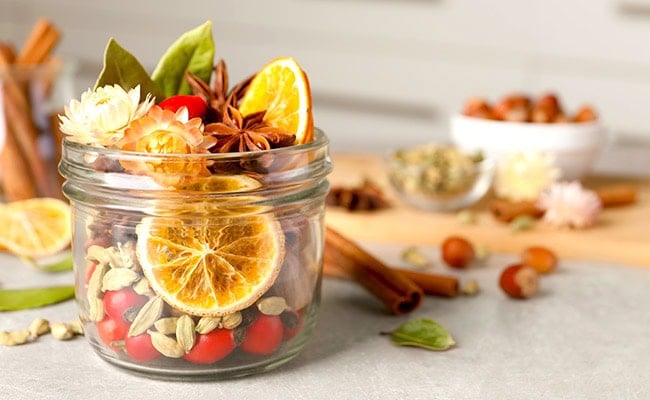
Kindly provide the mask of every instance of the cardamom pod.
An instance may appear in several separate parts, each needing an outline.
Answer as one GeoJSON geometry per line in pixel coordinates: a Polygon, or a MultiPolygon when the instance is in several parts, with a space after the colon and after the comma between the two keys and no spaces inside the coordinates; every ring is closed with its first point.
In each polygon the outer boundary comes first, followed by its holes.
{"type": "Polygon", "coordinates": [[[35,338],[47,333],[50,331],[50,326],[48,321],[42,318],[35,318],[30,324],[28,328],[31,338],[35,338]]]}
{"type": "Polygon", "coordinates": [[[166,357],[175,358],[181,358],[185,353],[183,347],[175,340],[161,333],[153,331],[148,331],[148,333],[151,337],[153,347],[166,357]]]}
{"type": "Polygon", "coordinates": [[[272,296],[261,299],[257,302],[257,306],[260,312],[266,315],[271,315],[275,316],[279,315],[288,308],[286,301],[283,297],[277,296],[272,296]]]}
{"type": "Polygon", "coordinates": [[[178,320],[176,330],[176,338],[177,342],[181,345],[186,353],[190,351],[193,347],[195,343],[196,336],[195,329],[195,324],[192,318],[188,315],[182,315],[178,320]]]}
{"type": "Polygon", "coordinates": [[[221,324],[224,329],[234,329],[240,325],[243,319],[241,312],[238,311],[227,315],[222,318],[221,324]]]}
{"type": "Polygon", "coordinates": [[[177,327],[178,317],[169,317],[165,318],[162,318],[156,321],[154,324],[155,329],[159,332],[166,335],[175,334],[177,327]]]}
{"type": "Polygon", "coordinates": [[[130,286],[140,278],[138,274],[134,271],[126,268],[111,268],[104,276],[102,282],[102,291],[117,290],[130,286]]]}
{"type": "Polygon", "coordinates": [[[76,335],[83,336],[85,333],[83,325],[81,321],[77,319],[77,320],[72,321],[67,324],[72,332],[76,335]]]}
{"type": "Polygon", "coordinates": [[[0,332],[0,345],[11,346],[21,345],[29,342],[30,334],[29,330],[22,330],[18,331],[5,332],[7,331],[0,332]]]}
{"type": "Polygon", "coordinates": [[[106,264],[101,263],[96,265],[95,269],[92,274],[88,284],[87,293],[88,309],[89,319],[96,322],[101,321],[104,317],[104,309],[103,302],[100,298],[103,278],[108,268],[106,264]]]}
{"type": "Polygon", "coordinates": [[[215,329],[220,325],[222,320],[221,317],[202,317],[198,322],[195,329],[197,333],[202,334],[206,334],[211,332],[215,329]]]}
{"type": "Polygon", "coordinates": [[[158,297],[153,297],[146,303],[143,306],[137,314],[130,327],[128,334],[129,337],[137,336],[144,333],[161,317],[164,305],[162,298],[158,297]]]}
{"type": "Polygon", "coordinates": [[[86,260],[90,260],[95,261],[99,264],[109,264],[110,258],[107,252],[107,249],[101,246],[97,245],[90,245],[86,251],[86,260]]]}
{"type": "Polygon", "coordinates": [[[461,287],[461,293],[464,295],[468,296],[472,296],[476,295],[480,292],[480,288],[477,281],[473,279],[471,279],[464,283],[461,287]]]}
{"type": "Polygon", "coordinates": [[[536,219],[534,217],[527,215],[520,215],[511,221],[509,225],[512,230],[517,231],[524,231],[532,229],[536,223],[536,219]]]}
{"type": "Polygon", "coordinates": [[[147,279],[142,278],[133,285],[133,289],[136,293],[140,295],[144,295],[148,297],[153,297],[156,295],[155,294],[151,288],[147,279]]]}
{"type": "Polygon", "coordinates": [[[66,323],[60,322],[55,323],[51,324],[50,328],[52,336],[56,339],[61,340],[68,340],[74,337],[74,333],[70,327],[66,323]]]}

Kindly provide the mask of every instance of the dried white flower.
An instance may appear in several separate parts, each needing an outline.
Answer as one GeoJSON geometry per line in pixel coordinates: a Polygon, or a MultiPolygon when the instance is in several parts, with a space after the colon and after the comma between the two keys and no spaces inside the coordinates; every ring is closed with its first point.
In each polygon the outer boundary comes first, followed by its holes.
{"type": "Polygon", "coordinates": [[[100,87],[94,90],[90,89],[83,93],[80,101],[73,98],[65,109],[65,116],[60,116],[60,130],[73,141],[92,145],[110,147],[122,138],[125,130],[132,121],[140,118],[145,115],[155,101],[148,93],[144,101],[140,103],[140,85],[128,91],[116,84],[100,87]]]}
{"type": "Polygon", "coordinates": [[[584,228],[593,225],[596,221],[602,207],[600,199],[594,191],[585,189],[577,180],[572,182],[563,182],[554,184],[540,196],[537,205],[539,208],[545,210],[543,220],[557,227],[584,228]]]}
{"type": "Polygon", "coordinates": [[[561,175],[560,169],[555,166],[555,159],[550,153],[530,152],[518,152],[510,154],[502,159],[498,164],[495,177],[494,188],[497,196],[514,201],[531,200],[536,200],[542,192],[558,180],[561,175]]]}

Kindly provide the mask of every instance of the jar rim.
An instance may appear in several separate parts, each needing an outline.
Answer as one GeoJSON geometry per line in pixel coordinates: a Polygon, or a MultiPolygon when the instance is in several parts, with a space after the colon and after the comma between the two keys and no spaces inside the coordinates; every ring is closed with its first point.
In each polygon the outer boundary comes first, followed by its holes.
{"type": "Polygon", "coordinates": [[[329,139],[320,128],[314,126],[314,140],[304,144],[283,147],[266,150],[242,152],[210,153],[197,153],[193,154],[177,153],[151,153],[107,148],[76,142],[66,137],[63,138],[63,146],[70,150],[81,153],[93,153],[102,155],[111,158],[122,159],[127,158],[157,160],[168,160],[171,158],[224,160],[260,157],[267,155],[276,155],[284,153],[295,153],[306,152],[323,147],[329,144],[329,139]]]}

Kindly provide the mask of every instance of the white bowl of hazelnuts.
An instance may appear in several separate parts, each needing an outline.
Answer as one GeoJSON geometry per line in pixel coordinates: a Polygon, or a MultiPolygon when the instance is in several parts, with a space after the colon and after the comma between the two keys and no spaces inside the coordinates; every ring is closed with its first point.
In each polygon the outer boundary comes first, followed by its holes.
{"type": "Polygon", "coordinates": [[[497,159],[514,152],[541,152],[551,154],[555,159],[555,163],[562,172],[562,178],[568,180],[579,179],[589,172],[602,151],[607,141],[606,132],[593,108],[587,105],[583,106],[571,115],[562,106],[556,95],[546,94],[534,99],[525,95],[515,94],[505,97],[492,106],[486,99],[474,98],[467,100],[462,113],[452,117],[451,126],[451,139],[456,146],[467,151],[482,151],[487,155],[497,159]]]}

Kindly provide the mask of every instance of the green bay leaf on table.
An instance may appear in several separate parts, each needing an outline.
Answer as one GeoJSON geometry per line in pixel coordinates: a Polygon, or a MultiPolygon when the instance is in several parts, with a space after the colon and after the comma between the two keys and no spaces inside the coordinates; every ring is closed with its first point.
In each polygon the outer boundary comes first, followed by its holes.
{"type": "Polygon", "coordinates": [[[192,94],[191,89],[185,78],[185,71],[192,72],[205,82],[209,82],[213,67],[215,50],[214,42],[212,36],[212,21],[207,22],[181,35],[167,50],[152,73],[152,78],[162,90],[165,98],[180,94],[192,94]]]}
{"type": "Polygon", "coordinates": [[[151,78],[145,69],[137,59],[137,58],[117,43],[115,39],[111,38],[108,43],[104,55],[104,66],[95,84],[95,88],[104,86],[117,84],[126,90],[134,88],[140,84],[140,95],[143,100],[148,92],[159,101],[163,99],[163,94],[159,87],[151,78]]]}
{"type": "Polygon", "coordinates": [[[398,345],[407,346],[413,346],[420,347],[431,350],[446,350],[456,343],[445,327],[434,321],[429,319],[424,318],[408,321],[401,325],[390,334],[392,342],[398,345]]]}
{"type": "Polygon", "coordinates": [[[13,311],[40,307],[57,303],[73,298],[75,293],[74,286],[70,285],[57,286],[37,288],[17,289],[0,289],[0,311],[13,311]]]}

